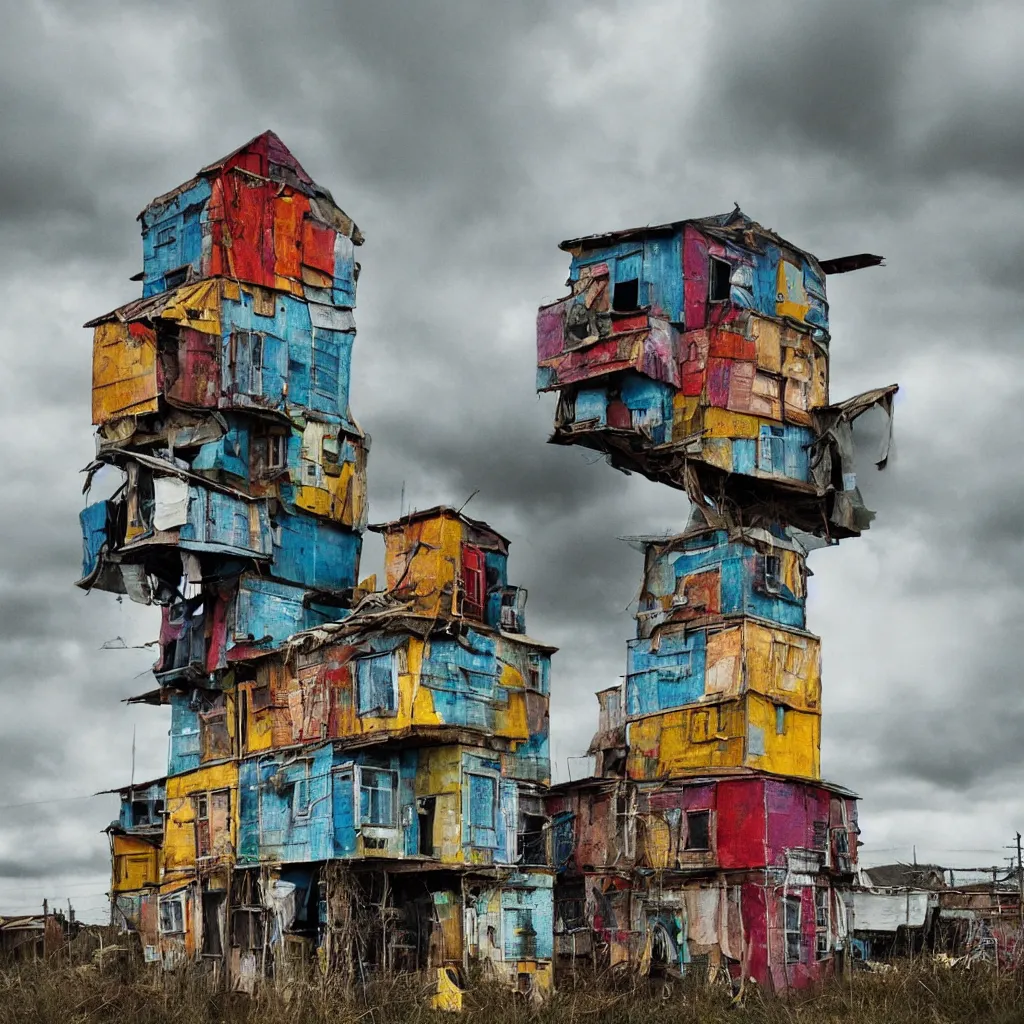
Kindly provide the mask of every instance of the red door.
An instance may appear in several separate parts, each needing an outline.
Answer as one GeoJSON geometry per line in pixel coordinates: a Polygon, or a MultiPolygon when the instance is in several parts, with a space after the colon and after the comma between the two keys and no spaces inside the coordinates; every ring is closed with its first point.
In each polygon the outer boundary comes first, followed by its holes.
{"type": "Polygon", "coordinates": [[[464,594],[463,603],[463,616],[483,620],[486,588],[484,552],[480,549],[469,545],[462,545],[462,556],[464,594]]]}

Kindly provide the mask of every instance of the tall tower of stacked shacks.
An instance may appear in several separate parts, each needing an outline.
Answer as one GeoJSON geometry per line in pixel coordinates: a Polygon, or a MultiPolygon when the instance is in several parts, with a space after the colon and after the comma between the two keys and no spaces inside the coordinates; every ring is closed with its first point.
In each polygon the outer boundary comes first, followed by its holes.
{"type": "Polygon", "coordinates": [[[508,541],[487,525],[442,506],[377,526],[386,546],[386,586],[358,577],[366,514],[366,438],[348,409],[360,230],[269,131],[150,204],[140,216],[143,240],[142,297],[94,321],[93,406],[98,455],[89,472],[115,466],[124,481],[112,497],[83,510],[84,588],[109,591],[160,609],[161,621],[154,687],[131,701],[170,707],[170,741],[166,778],[125,786],[119,820],[110,826],[113,917],[138,937],[146,959],[169,966],[198,959],[236,987],[317,965],[364,979],[379,971],[432,968],[451,990],[452,971],[476,960],[522,990],[541,990],[550,984],[553,935],[553,873],[548,866],[543,796],[548,780],[549,647],[525,636],[525,591],[507,582],[508,541]]]}
{"type": "MultiPolygon", "coordinates": [[[[875,405],[890,419],[894,385],[834,404],[829,397],[829,326],[825,276],[881,263],[869,254],[822,262],[744,216],[738,208],[731,214],[574,239],[560,245],[572,256],[568,297],[541,309],[538,318],[538,389],[559,393],[553,443],[582,445],[605,454],[612,466],[675,487],[689,497],[690,518],[675,535],[632,538],[645,552],[644,573],[624,684],[599,692],[600,723],[591,748],[597,763],[596,778],[555,787],[549,802],[555,839],[557,952],[668,972],[724,972],[780,990],[806,984],[835,970],[846,948],[841,891],[855,871],[858,828],[855,793],[820,778],[819,756],[822,703],[819,642],[804,622],[808,549],[859,535],[871,519],[857,491],[851,423],[875,405]]],[[[889,430],[877,465],[885,465],[889,430]]]]}

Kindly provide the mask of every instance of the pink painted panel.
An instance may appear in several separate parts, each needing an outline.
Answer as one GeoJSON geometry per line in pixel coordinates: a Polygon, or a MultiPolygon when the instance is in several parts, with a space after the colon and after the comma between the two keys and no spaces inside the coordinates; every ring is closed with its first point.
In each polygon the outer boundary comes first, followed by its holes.
{"type": "Polygon", "coordinates": [[[706,238],[693,225],[686,225],[684,229],[683,242],[684,310],[684,322],[687,330],[705,327],[706,321],[709,266],[708,244],[706,238]]]}
{"type": "Polygon", "coordinates": [[[730,373],[732,365],[731,360],[712,357],[708,359],[707,388],[707,395],[710,405],[720,408],[726,408],[728,404],[730,373]]]}
{"type": "Polygon", "coordinates": [[[539,309],[537,317],[537,344],[538,360],[542,361],[555,357],[564,350],[565,316],[568,305],[574,300],[570,297],[562,301],[539,309]]]}

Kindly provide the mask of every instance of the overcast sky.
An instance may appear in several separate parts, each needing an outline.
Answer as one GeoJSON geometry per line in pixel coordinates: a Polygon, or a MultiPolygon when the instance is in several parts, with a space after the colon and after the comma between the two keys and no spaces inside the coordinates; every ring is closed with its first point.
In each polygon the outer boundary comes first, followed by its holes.
{"type": "MultiPolygon", "coordinates": [[[[887,266],[830,279],[833,397],[899,381],[895,454],[884,474],[866,470],[861,485],[879,519],[863,538],[813,554],[808,626],[824,638],[823,774],[860,792],[866,859],[931,859],[954,865],[1001,863],[1016,828],[1024,829],[1024,693],[1019,683],[1024,557],[1022,350],[1024,21],[1015,3],[730,0],[724,3],[509,0],[142,2],[29,0],[7,5],[0,45],[0,215],[5,481],[0,496],[0,914],[71,896],[82,916],[103,916],[108,854],[102,829],[116,811],[114,798],[78,799],[129,780],[133,729],[137,732],[136,779],[165,771],[167,712],[118,702],[152,686],[150,650],[99,650],[113,636],[138,644],[156,636],[155,612],[72,587],[80,568],[81,467],[91,458],[89,318],[138,295],[141,248],[135,216],[146,203],[257,133],[271,127],[364,230],[351,408],[373,439],[369,468],[372,522],[397,516],[403,481],[408,504],[463,503],[512,539],[510,578],[529,589],[529,633],[559,646],[553,674],[552,727],[559,779],[587,743],[597,718],[592,693],[622,675],[642,557],[616,537],[683,527],[687,509],[679,493],[616,472],[591,454],[545,444],[555,401],[534,395],[534,309],[563,293],[568,262],[556,242],[579,234],[726,211],[734,205],[823,259],[866,250],[886,255],[887,266]]],[[[380,538],[366,535],[364,566],[381,565],[380,538]]]]}

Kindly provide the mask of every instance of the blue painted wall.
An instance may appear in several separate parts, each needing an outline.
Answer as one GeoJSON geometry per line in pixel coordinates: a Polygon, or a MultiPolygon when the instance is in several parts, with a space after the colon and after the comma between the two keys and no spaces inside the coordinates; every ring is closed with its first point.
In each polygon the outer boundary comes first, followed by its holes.
{"type": "Polygon", "coordinates": [[[126,830],[134,828],[162,824],[161,812],[165,804],[165,783],[162,781],[154,783],[147,787],[133,787],[128,794],[129,798],[121,800],[118,824],[126,830]],[[139,806],[145,804],[145,809],[139,806]]]}
{"type": "Polygon", "coordinates": [[[83,540],[82,578],[86,578],[96,570],[102,548],[109,543],[108,525],[113,509],[113,503],[106,501],[100,501],[87,506],[79,514],[83,540]]]}
{"type": "Polygon", "coordinates": [[[706,638],[703,630],[688,632],[663,633],[656,640],[639,638],[629,641],[627,647],[626,708],[627,715],[642,715],[680,706],[697,700],[704,694],[706,658],[706,638]]]}
{"type": "MultiPolygon", "coordinates": [[[[419,849],[419,816],[416,812],[416,778],[420,752],[414,749],[388,753],[335,751],[330,743],[318,747],[256,756],[242,761],[239,767],[239,863],[250,864],[266,861],[300,863],[356,856],[360,831],[389,836],[387,856],[416,856],[419,849]],[[364,811],[358,788],[359,769],[385,769],[397,775],[392,827],[363,825],[364,811]]],[[[517,806],[517,783],[501,776],[501,764],[496,756],[462,752],[463,791],[462,826],[464,857],[506,864],[514,860],[517,822],[512,818],[517,806]],[[493,801],[486,800],[488,786],[472,787],[469,775],[492,782],[493,801]],[[472,799],[475,818],[470,817],[472,799]]]]}
{"type": "Polygon", "coordinates": [[[779,594],[769,593],[760,582],[759,553],[751,546],[738,541],[731,543],[725,530],[704,534],[684,542],[682,550],[649,548],[645,570],[646,584],[639,605],[639,613],[652,611],[657,607],[646,593],[673,594],[678,579],[700,572],[719,568],[721,609],[723,615],[744,614],[757,616],[788,627],[805,628],[805,601],[783,585],[779,594]]]}
{"type": "MultiPolygon", "coordinates": [[[[502,953],[505,961],[526,959],[552,959],[554,951],[554,905],[553,880],[550,875],[535,873],[516,873],[503,882],[501,893],[502,937],[502,953]]],[[[489,893],[478,898],[476,908],[478,916],[483,919],[488,911],[489,893]]]]}
{"type": "Polygon", "coordinates": [[[200,731],[198,711],[190,707],[190,699],[188,694],[173,690],[170,694],[171,717],[168,767],[167,776],[179,775],[200,768],[200,731]]]}
{"type": "Polygon", "coordinates": [[[165,274],[186,265],[191,265],[197,274],[201,268],[203,228],[207,222],[207,204],[211,195],[211,185],[204,177],[165,203],[148,207],[141,216],[143,249],[143,297],[166,291],[165,274]]]}
{"type": "MultiPolygon", "coordinates": [[[[499,684],[504,663],[518,670],[528,688],[532,683],[538,693],[547,696],[550,685],[550,654],[506,639],[468,630],[461,640],[434,638],[428,641],[421,666],[420,685],[430,689],[434,710],[445,724],[488,731],[495,729],[497,709],[507,706],[507,689],[499,684]]],[[[546,729],[531,735],[529,742],[518,744],[515,754],[526,760],[543,760],[546,764],[548,756],[548,733],[546,729]]],[[[389,633],[369,636],[364,643],[369,651],[381,653],[394,650],[408,642],[408,634],[389,633]]],[[[532,767],[524,778],[534,778],[536,769],[532,767]]],[[[359,694],[354,694],[358,706],[359,694]]]]}
{"type": "Polygon", "coordinates": [[[194,551],[263,558],[270,556],[272,552],[270,518],[265,500],[246,501],[229,494],[199,486],[189,485],[187,521],[179,530],[179,543],[182,548],[194,551]]]}
{"type": "Polygon", "coordinates": [[[357,583],[359,558],[362,540],[361,535],[347,529],[305,514],[290,514],[281,510],[274,516],[272,574],[278,579],[300,584],[310,588],[336,591],[351,588],[357,583]]]}
{"type": "Polygon", "coordinates": [[[238,858],[240,863],[256,863],[262,860],[298,863],[329,859],[334,856],[332,792],[333,747],[329,744],[320,747],[259,756],[241,761],[239,768],[239,829],[238,858]]]}
{"type": "Polygon", "coordinates": [[[241,577],[235,605],[231,641],[249,644],[271,637],[266,647],[274,647],[296,632],[330,621],[340,621],[349,615],[349,610],[316,603],[304,604],[308,592],[303,588],[252,575],[241,577]]]}
{"type": "Polygon", "coordinates": [[[641,241],[625,242],[585,252],[571,261],[570,278],[574,281],[579,279],[581,267],[605,262],[609,263],[609,286],[614,289],[616,280],[629,280],[639,276],[640,284],[640,305],[651,305],[653,314],[673,322],[681,322],[683,313],[682,232],[641,241]]]}
{"type": "MultiPolygon", "coordinates": [[[[349,418],[349,392],[354,331],[343,331],[315,325],[310,304],[288,293],[275,292],[275,313],[270,317],[257,314],[253,308],[253,297],[243,288],[237,301],[226,297],[222,305],[223,387],[232,405],[270,408],[285,412],[286,407],[310,409],[352,428],[349,418]],[[246,345],[231,337],[234,331],[255,332],[262,336],[262,370],[254,387],[246,345]]],[[[331,307],[321,307],[329,320],[333,314],[331,307]]]]}

